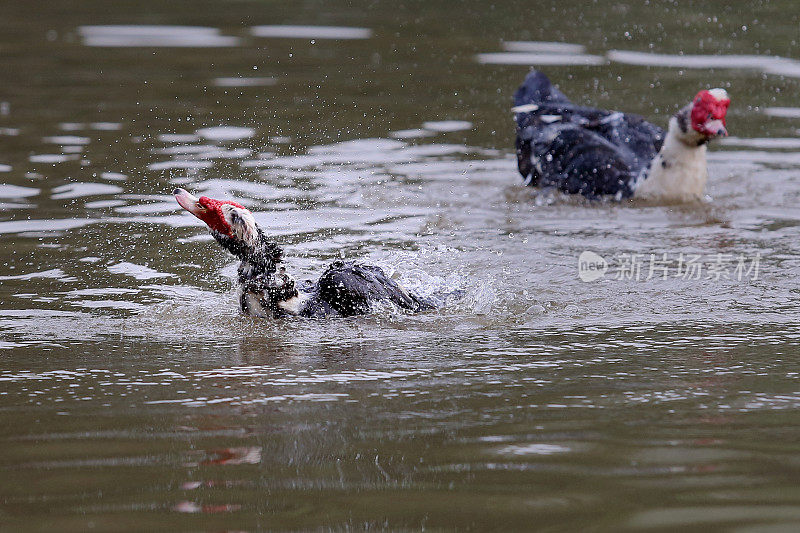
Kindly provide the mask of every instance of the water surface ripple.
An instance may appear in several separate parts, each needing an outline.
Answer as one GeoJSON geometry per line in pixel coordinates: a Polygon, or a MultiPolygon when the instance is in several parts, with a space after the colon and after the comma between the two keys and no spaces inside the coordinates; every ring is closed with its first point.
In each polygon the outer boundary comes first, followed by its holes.
{"type": "Polygon", "coordinates": [[[800,269],[800,117],[793,5],[786,0],[761,2],[755,19],[735,22],[726,10],[656,1],[646,6],[545,2],[533,25],[513,7],[467,2],[458,11],[445,2],[392,6],[332,4],[185,2],[116,5],[90,0],[68,9],[42,1],[11,6],[0,24],[3,77],[0,106],[0,435],[0,521],[7,530],[50,531],[408,529],[677,530],[792,531],[800,521],[800,496],[797,491],[800,391],[798,304],[800,269]],[[733,98],[728,127],[733,137],[711,147],[708,197],[693,205],[589,202],[523,187],[515,169],[510,95],[531,65],[543,67],[576,102],[637,112],[660,124],[702,87],[725,86],[733,98]],[[368,317],[336,320],[260,320],[239,316],[233,287],[236,265],[169,193],[176,187],[245,204],[268,233],[286,248],[286,266],[297,279],[315,278],[330,261],[344,257],[374,262],[417,293],[464,291],[438,311],[414,315],[384,309],[368,317]],[[584,283],[578,276],[578,257],[589,250],[608,263],[602,278],[584,283]]]}

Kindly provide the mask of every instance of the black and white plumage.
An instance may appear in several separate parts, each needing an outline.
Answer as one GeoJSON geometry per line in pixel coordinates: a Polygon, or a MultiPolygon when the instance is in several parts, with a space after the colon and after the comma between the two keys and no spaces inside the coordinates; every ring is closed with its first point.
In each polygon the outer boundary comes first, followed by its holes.
{"type": "Polygon", "coordinates": [[[235,202],[215,200],[204,196],[196,198],[183,189],[176,189],[173,194],[180,205],[208,225],[212,235],[221,246],[241,261],[238,270],[238,281],[240,288],[240,304],[242,312],[253,316],[270,317],[296,316],[307,317],[353,316],[370,313],[376,304],[387,303],[412,312],[434,309],[433,304],[412,294],[386,275],[380,267],[352,262],[336,261],[328,267],[317,281],[296,284],[283,265],[283,250],[275,243],[270,241],[255,221],[250,211],[235,202]]]}
{"type": "Polygon", "coordinates": [[[540,72],[532,70],[515,93],[513,110],[515,114],[517,136],[516,149],[519,170],[528,185],[555,188],[566,193],[583,195],[592,198],[609,195],[619,199],[635,196],[672,200],[687,200],[701,197],[707,176],[706,161],[706,142],[725,134],[725,116],[730,101],[723,89],[700,91],[692,102],[680,110],[671,120],[667,132],[644,120],[641,116],[575,105],[540,72]]]}

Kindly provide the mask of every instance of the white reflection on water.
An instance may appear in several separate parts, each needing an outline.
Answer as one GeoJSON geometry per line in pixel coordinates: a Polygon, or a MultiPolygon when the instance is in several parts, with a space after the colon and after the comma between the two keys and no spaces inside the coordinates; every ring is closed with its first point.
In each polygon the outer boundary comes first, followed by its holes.
{"type": "Polygon", "coordinates": [[[165,143],[176,142],[191,142],[196,141],[200,138],[194,134],[185,134],[167,133],[165,134],[159,134],[156,136],[157,140],[165,143]]]}
{"type": "Polygon", "coordinates": [[[506,52],[476,54],[475,58],[478,63],[486,64],[543,66],[550,65],[603,65],[610,61],[614,62],[640,66],[703,69],[745,69],[758,70],[768,74],[792,77],[800,77],[800,61],[782,57],[764,55],[684,54],[661,54],[646,52],[619,50],[610,50],[604,56],[584,54],[585,47],[579,44],[544,42],[511,41],[502,44],[506,52]]]}
{"type": "Polygon", "coordinates": [[[213,166],[213,162],[209,161],[172,160],[168,161],[147,164],[147,168],[150,170],[157,171],[178,169],[189,170],[196,170],[209,168],[213,166]]]}
{"type": "MultiPolygon", "coordinates": [[[[215,178],[197,182],[193,184],[192,188],[206,195],[217,198],[228,198],[242,194],[250,195],[263,200],[275,199],[287,194],[287,190],[275,187],[269,184],[252,182],[234,179],[215,178]]],[[[249,203],[243,199],[245,204],[249,203]]]]}
{"type": "Polygon", "coordinates": [[[498,449],[497,453],[505,455],[517,456],[536,455],[551,455],[569,452],[571,451],[569,447],[554,444],[534,443],[528,444],[510,445],[498,449]]]}
{"type": "Polygon", "coordinates": [[[36,196],[40,193],[40,189],[36,188],[5,184],[0,183],[0,198],[26,198],[36,196]]]}
{"type": "Polygon", "coordinates": [[[476,55],[476,59],[478,63],[487,64],[510,65],[532,65],[536,66],[551,65],[601,65],[607,63],[607,59],[602,56],[582,54],[549,53],[545,52],[538,53],[532,52],[499,52],[497,53],[484,53],[476,55]]]}
{"type": "Polygon", "coordinates": [[[547,53],[570,54],[581,54],[585,52],[585,46],[577,44],[558,42],[534,41],[507,41],[502,44],[505,51],[512,52],[534,52],[547,53]]]}
{"type": "Polygon", "coordinates": [[[331,26],[275,25],[253,26],[250,31],[252,35],[259,37],[286,38],[325,39],[366,39],[372,36],[372,30],[367,28],[331,26]]]}
{"type": "Polygon", "coordinates": [[[427,130],[438,132],[452,132],[472,129],[473,125],[471,122],[467,121],[449,120],[443,121],[428,121],[423,123],[422,127],[427,130]]]}
{"type": "Polygon", "coordinates": [[[170,155],[201,154],[207,152],[213,152],[220,149],[217,145],[204,144],[202,145],[177,145],[159,149],[154,149],[152,153],[170,155]]]}
{"type": "Polygon", "coordinates": [[[54,194],[50,195],[54,199],[70,199],[89,196],[94,196],[110,194],[117,194],[123,192],[123,188],[116,185],[102,183],[75,182],[77,183],[70,183],[55,187],[51,190],[54,194]]]}
{"type": "Polygon", "coordinates": [[[100,209],[120,206],[125,205],[125,202],[120,200],[98,200],[98,201],[85,202],[85,207],[95,209],[100,209]]]}
{"type": "Polygon", "coordinates": [[[68,135],[62,135],[60,136],[51,136],[43,138],[43,142],[62,145],[84,145],[89,144],[90,140],[88,137],[84,137],[68,135]]]}
{"type": "Polygon", "coordinates": [[[800,118],[800,108],[796,107],[770,107],[762,109],[766,115],[775,117],[784,118],[800,118]]]}
{"type": "Polygon", "coordinates": [[[413,129],[409,129],[401,130],[394,131],[389,134],[391,138],[400,139],[407,139],[428,137],[434,135],[433,131],[422,129],[417,128],[413,129]]]}
{"type": "Polygon", "coordinates": [[[218,87],[259,87],[275,85],[278,81],[274,78],[270,77],[222,77],[213,79],[213,84],[218,87]]]}
{"type": "Polygon", "coordinates": [[[44,219],[16,220],[0,222],[0,234],[28,232],[31,231],[60,231],[78,228],[102,221],[100,219],[90,218],[84,219],[44,219]]]}
{"type": "Polygon", "coordinates": [[[726,146],[740,146],[767,149],[800,149],[800,138],[748,138],[728,137],[719,140],[719,143],[726,146]]]}
{"type": "Polygon", "coordinates": [[[62,279],[67,277],[62,269],[56,268],[43,271],[25,274],[11,275],[0,276],[0,280],[30,280],[36,278],[43,278],[62,279]]]}
{"type": "Polygon", "coordinates": [[[132,311],[141,311],[146,309],[146,305],[134,302],[122,300],[109,300],[82,300],[70,303],[74,306],[90,309],[108,309],[132,311]]]}
{"type": "Polygon", "coordinates": [[[241,45],[241,39],[233,36],[222,36],[218,28],[181,26],[153,25],[105,25],[101,26],[80,26],[78,31],[82,38],[84,45],[94,47],[232,47],[241,45]]]}
{"type": "Polygon", "coordinates": [[[104,171],[100,173],[100,177],[107,180],[114,181],[124,181],[128,179],[128,176],[125,174],[117,172],[104,171]]]}
{"type": "Polygon", "coordinates": [[[255,129],[247,127],[229,126],[217,126],[215,127],[209,127],[198,129],[196,133],[199,136],[206,139],[216,141],[226,141],[246,139],[255,136],[255,129]]]}
{"type": "Polygon", "coordinates": [[[36,154],[29,156],[30,163],[41,163],[52,164],[64,162],[78,159],[78,156],[73,155],[61,154],[36,154]]]}
{"type": "Polygon", "coordinates": [[[800,61],[775,56],[743,55],[701,55],[657,54],[644,52],[613,50],[607,53],[608,58],[613,61],[632,65],[681,68],[707,69],[711,68],[752,69],[759,70],[769,74],[780,75],[792,77],[800,77],[800,61]]]}
{"type": "Polygon", "coordinates": [[[139,280],[144,280],[167,277],[173,277],[176,275],[169,273],[162,273],[146,266],[136,264],[125,261],[107,267],[108,271],[115,274],[121,274],[129,276],[139,280]]]}
{"type": "Polygon", "coordinates": [[[722,162],[726,163],[737,162],[765,165],[780,165],[795,166],[800,164],[800,153],[750,150],[739,150],[735,151],[719,151],[709,153],[708,158],[710,162],[722,162]]]}
{"type": "MultiPolygon", "coordinates": [[[[703,305],[723,307],[726,320],[751,316],[747,307],[782,309],[786,298],[780,289],[768,289],[753,302],[751,287],[725,287],[738,295],[734,307],[694,285],[683,283],[626,285],[626,292],[613,282],[586,287],[575,285],[574,243],[598,234],[610,235],[600,253],[636,250],[653,235],[669,234],[677,252],[693,249],[683,239],[690,233],[699,246],[714,248],[721,218],[768,239],[760,228],[774,220],[790,221],[798,216],[783,197],[792,176],[775,172],[775,163],[795,168],[800,162],[794,152],[775,152],[770,149],[794,147],[793,140],[733,139],[725,150],[712,149],[710,189],[716,198],[711,216],[704,207],[687,207],[685,211],[600,203],[588,205],[559,197],[546,202],[538,192],[520,185],[511,153],[461,144],[373,137],[313,146],[298,154],[291,150],[270,152],[271,146],[262,146],[256,159],[247,148],[222,146],[255,136],[254,128],[239,126],[200,128],[196,134],[161,134],[141,145],[143,158],[172,157],[170,161],[150,163],[152,169],[200,165],[199,172],[171,173],[156,194],[121,194],[119,188],[99,193],[91,182],[82,190],[69,183],[54,193],[99,197],[64,214],[65,219],[0,221],[0,233],[49,232],[99,223],[113,226],[137,249],[155,248],[153,243],[171,243],[172,249],[132,256],[87,239],[77,257],[99,257],[97,265],[42,262],[42,271],[57,265],[92,288],[97,272],[123,274],[103,283],[139,289],[139,279],[162,279],[184,290],[150,288],[140,292],[79,301],[55,293],[55,304],[77,305],[120,314],[143,303],[142,323],[154,318],[152,327],[161,335],[177,324],[201,338],[248,325],[238,314],[235,295],[227,291],[236,263],[215,246],[204,227],[173,203],[167,182],[179,183],[198,193],[238,201],[252,209],[260,225],[287,247],[287,265],[298,279],[314,279],[334,256],[377,262],[417,293],[428,294],[433,290],[464,289],[463,297],[434,316],[407,317],[380,312],[380,318],[401,323],[446,321],[446,328],[479,328],[489,323],[539,329],[548,324],[595,323],[600,301],[613,302],[602,310],[605,322],[629,321],[636,303],[658,293],[650,319],[669,321],[703,305]],[[243,169],[240,177],[220,177],[216,169],[232,164],[204,158],[228,158],[243,169]],[[741,192],[767,178],[762,167],[769,167],[770,190],[761,190],[757,199],[741,192]],[[84,207],[118,207],[87,219],[84,207]],[[218,308],[212,318],[206,314],[209,302],[218,308]],[[729,150],[740,146],[765,147],[761,150],[729,150]],[[768,210],[759,207],[761,201],[774,205],[768,210]]],[[[420,131],[438,133],[473,128],[467,120],[422,122],[420,131]]],[[[760,316],[766,320],[782,316],[782,310],[760,316]]],[[[38,289],[32,286],[20,292],[34,294],[38,289]]],[[[747,245],[733,245],[737,253],[747,245]]]]}
{"type": "Polygon", "coordinates": [[[94,122],[89,124],[89,128],[93,130],[104,131],[116,131],[122,129],[122,123],[114,122],[94,122]]]}

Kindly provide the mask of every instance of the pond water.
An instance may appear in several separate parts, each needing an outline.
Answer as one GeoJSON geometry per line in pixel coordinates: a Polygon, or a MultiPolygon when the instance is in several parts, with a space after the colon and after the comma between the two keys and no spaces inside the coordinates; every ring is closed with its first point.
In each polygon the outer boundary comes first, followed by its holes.
{"type": "Polygon", "coordinates": [[[721,5],[717,2],[595,3],[560,0],[512,6],[473,1],[380,3],[231,1],[35,2],[7,5],[0,23],[0,359],[0,524],[3,530],[57,531],[335,529],[676,530],[794,531],[800,521],[800,361],[798,316],[800,283],[800,31],[800,13],[790,0],[721,5]],[[590,203],[525,188],[515,168],[511,94],[533,64],[543,69],[577,102],[636,112],[661,125],[700,89],[722,85],[731,95],[729,138],[711,148],[708,198],[692,205],[590,203]],[[330,261],[343,257],[375,262],[418,293],[459,289],[465,296],[434,312],[412,315],[384,310],[369,317],[325,321],[248,319],[239,315],[233,285],[236,265],[170,194],[175,187],[243,203],[286,250],[288,270],[298,279],[315,278],[330,261]],[[601,270],[578,273],[581,253],[601,270]]]}

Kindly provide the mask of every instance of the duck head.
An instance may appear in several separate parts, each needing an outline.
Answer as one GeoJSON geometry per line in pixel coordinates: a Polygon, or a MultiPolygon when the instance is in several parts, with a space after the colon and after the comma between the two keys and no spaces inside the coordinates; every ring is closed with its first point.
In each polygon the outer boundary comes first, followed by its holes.
{"type": "Polygon", "coordinates": [[[727,136],[726,123],[726,115],[730,103],[730,99],[726,91],[720,88],[699,91],[692,102],[681,110],[675,115],[680,129],[681,140],[690,145],[702,145],[715,138],[727,136]]]}
{"type": "Polygon", "coordinates": [[[205,223],[218,243],[235,256],[263,272],[275,271],[275,264],[281,260],[282,251],[276,244],[268,242],[263,232],[259,227],[250,211],[238,203],[231,201],[213,199],[206,196],[196,197],[182,188],[176,188],[173,193],[179,205],[205,223]]]}

